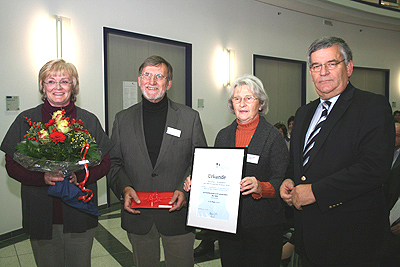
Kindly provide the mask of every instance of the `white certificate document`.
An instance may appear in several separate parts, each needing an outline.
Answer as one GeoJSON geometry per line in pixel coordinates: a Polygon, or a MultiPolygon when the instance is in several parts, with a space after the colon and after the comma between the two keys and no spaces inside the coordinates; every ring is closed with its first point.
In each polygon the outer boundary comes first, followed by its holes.
{"type": "Polygon", "coordinates": [[[191,187],[189,199],[187,225],[192,227],[208,229],[232,233],[236,233],[239,207],[240,193],[240,180],[242,180],[244,163],[246,159],[246,148],[195,148],[193,160],[191,187]]]}

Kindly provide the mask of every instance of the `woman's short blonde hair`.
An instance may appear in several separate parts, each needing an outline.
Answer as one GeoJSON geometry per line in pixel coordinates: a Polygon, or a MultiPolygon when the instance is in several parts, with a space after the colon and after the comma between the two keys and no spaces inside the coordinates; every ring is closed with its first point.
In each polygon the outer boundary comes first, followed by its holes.
{"type": "Polygon", "coordinates": [[[74,102],[76,101],[76,97],[79,92],[79,78],[78,73],[76,67],[72,63],[68,63],[62,59],[55,59],[48,62],[40,69],[38,77],[39,85],[39,91],[42,96],[42,100],[45,101],[46,97],[44,90],[44,80],[50,76],[61,75],[68,76],[72,80],[71,91],[71,101],[74,102]]]}

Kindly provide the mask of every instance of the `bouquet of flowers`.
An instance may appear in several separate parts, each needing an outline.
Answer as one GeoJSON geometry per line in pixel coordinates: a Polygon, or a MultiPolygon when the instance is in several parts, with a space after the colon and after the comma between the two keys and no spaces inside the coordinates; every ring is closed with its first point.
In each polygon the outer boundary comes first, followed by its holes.
{"type": "Polygon", "coordinates": [[[90,134],[83,126],[83,121],[72,119],[65,117],[65,110],[60,110],[53,113],[52,118],[46,123],[38,122],[34,122],[29,118],[25,118],[31,127],[24,136],[25,140],[17,144],[17,151],[14,155],[14,159],[24,167],[29,170],[47,172],[56,174],[61,173],[66,176],[63,182],[56,182],[56,185],[49,187],[48,194],[60,197],[67,204],[76,207],[82,210],[99,216],[97,209],[92,202],[89,202],[93,195],[92,191],[84,187],[89,175],[88,166],[98,165],[101,161],[101,156],[94,138],[90,134]],[[86,174],[85,179],[77,186],[69,182],[69,177],[72,173],[80,170],[85,168],[86,174]]]}

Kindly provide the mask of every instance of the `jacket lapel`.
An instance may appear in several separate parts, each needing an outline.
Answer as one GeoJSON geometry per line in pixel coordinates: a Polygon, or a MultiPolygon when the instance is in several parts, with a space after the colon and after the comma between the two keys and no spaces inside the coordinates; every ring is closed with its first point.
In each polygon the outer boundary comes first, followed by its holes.
{"type": "Polygon", "coordinates": [[[132,120],[130,120],[131,128],[133,133],[132,137],[136,138],[136,140],[140,149],[141,153],[145,158],[146,156],[146,161],[149,167],[152,168],[152,164],[149,156],[145,139],[144,133],[143,116],[143,112],[142,103],[136,107],[137,108],[132,110],[132,120]]]}
{"type": "Polygon", "coordinates": [[[269,133],[268,133],[270,129],[267,126],[267,122],[264,117],[260,115],[259,122],[259,124],[256,129],[253,136],[248,146],[248,152],[249,154],[260,155],[263,150],[264,144],[266,141],[269,133]]]}
{"type": "Polygon", "coordinates": [[[229,147],[235,147],[236,145],[236,132],[238,125],[236,120],[236,118],[228,128],[229,134],[226,135],[226,146],[229,147]]]}
{"type": "Polygon", "coordinates": [[[173,138],[177,138],[166,133],[167,129],[167,127],[170,127],[183,131],[183,129],[178,129],[177,127],[179,119],[179,115],[178,108],[169,98],[168,100],[168,109],[166,122],[163,137],[162,143],[161,145],[159,154],[154,168],[156,170],[163,158],[168,157],[168,154],[170,150],[169,148],[172,144],[173,138]]]}

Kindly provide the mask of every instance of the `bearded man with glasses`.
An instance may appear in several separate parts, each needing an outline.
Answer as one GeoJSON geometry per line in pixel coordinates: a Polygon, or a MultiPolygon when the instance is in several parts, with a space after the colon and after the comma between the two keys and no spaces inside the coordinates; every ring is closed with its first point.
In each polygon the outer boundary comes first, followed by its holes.
{"type": "Polygon", "coordinates": [[[111,139],[116,143],[115,148],[110,152],[111,158],[111,169],[107,176],[109,185],[118,198],[122,198],[124,203],[121,214],[122,228],[127,231],[129,239],[132,245],[135,266],[160,266],[160,237],[163,244],[166,266],[194,266],[193,250],[195,235],[186,229],[186,223],[187,207],[185,206],[187,193],[183,191],[183,184],[186,177],[190,174],[191,160],[195,146],[203,147],[207,145],[198,112],[186,106],[173,102],[167,97],[166,92],[171,88],[173,76],[172,66],[163,58],[158,56],[151,56],[145,60],[139,69],[138,82],[142,92],[142,102],[118,113],[115,118],[111,139]],[[169,202],[171,209],[143,209],[131,208],[132,202],[139,204],[141,200],[136,192],[174,192],[169,202]]]}

